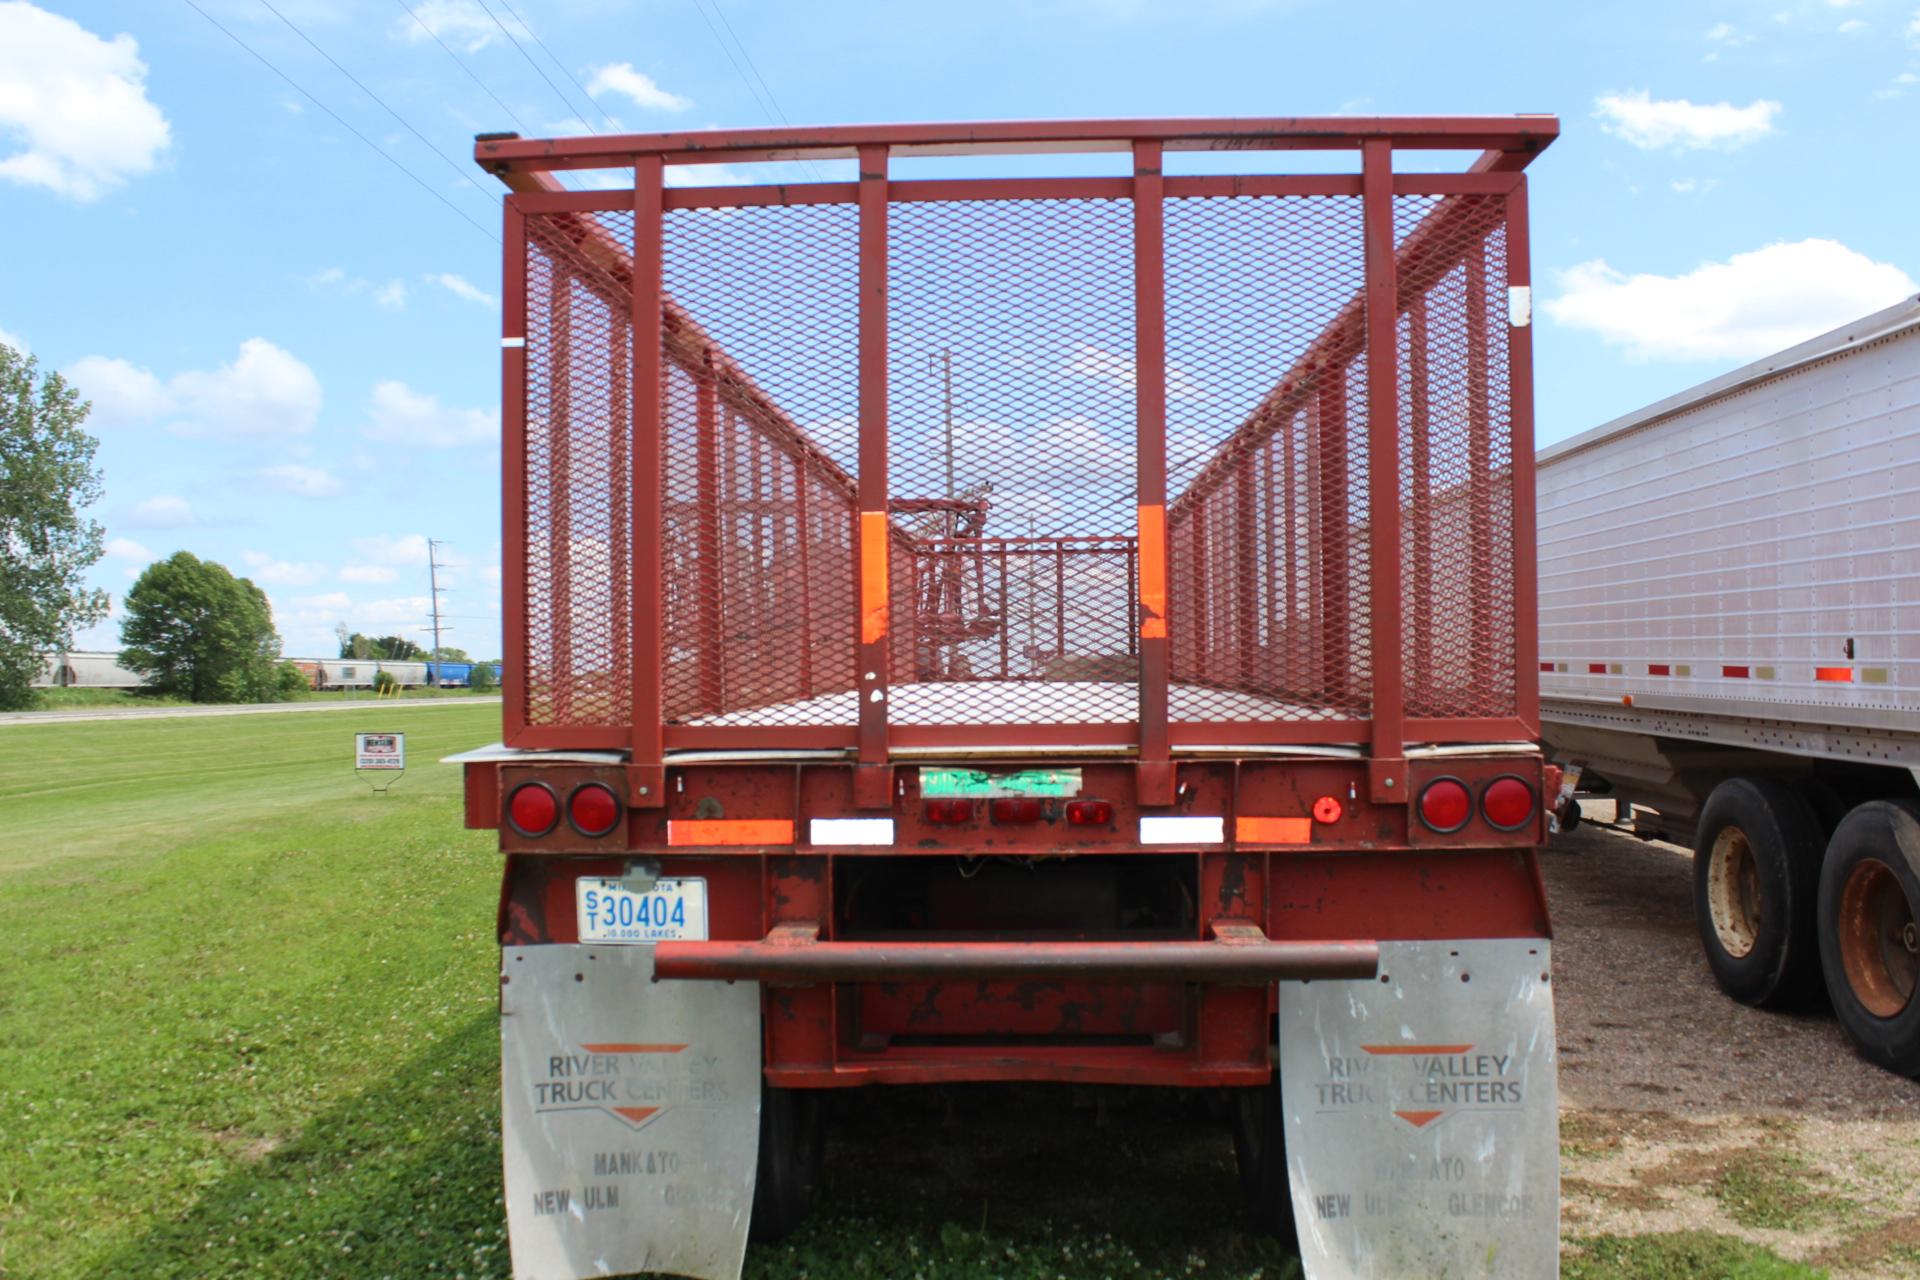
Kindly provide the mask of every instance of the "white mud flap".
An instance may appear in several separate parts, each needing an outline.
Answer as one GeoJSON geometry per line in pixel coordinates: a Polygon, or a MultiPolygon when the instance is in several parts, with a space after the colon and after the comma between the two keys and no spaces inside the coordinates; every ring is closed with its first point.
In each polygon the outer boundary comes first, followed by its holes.
{"type": "Polygon", "coordinates": [[[1372,981],[1280,982],[1279,1041],[1289,1178],[1305,1273],[1309,1280],[1386,1277],[1551,1277],[1557,1275],[1559,1186],[1555,1029],[1551,995],[1549,943],[1540,939],[1380,943],[1380,976],[1372,981]]]}
{"type": "Polygon", "coordinates": [[[762,1058],[759,988],[755,983],[652,982],[653,946],[550,945],[502,949],[502,1073],[505,1182],[513,1271],[518,1280],[559,1280],[654,1272],[705,1280],[738,1280],[744,1257],[756,1172],[762,1058]]]}

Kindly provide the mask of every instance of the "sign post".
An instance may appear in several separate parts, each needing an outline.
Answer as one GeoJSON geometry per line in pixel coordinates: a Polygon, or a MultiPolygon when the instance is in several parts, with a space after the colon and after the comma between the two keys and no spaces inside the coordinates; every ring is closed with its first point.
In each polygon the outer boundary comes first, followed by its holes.
{"type": "Polygon", "coordinates": [[[405,735],[401,733],[355,733],[355,769],[372,787],[374,794],[384,795],[405,769],[405,735]]]}

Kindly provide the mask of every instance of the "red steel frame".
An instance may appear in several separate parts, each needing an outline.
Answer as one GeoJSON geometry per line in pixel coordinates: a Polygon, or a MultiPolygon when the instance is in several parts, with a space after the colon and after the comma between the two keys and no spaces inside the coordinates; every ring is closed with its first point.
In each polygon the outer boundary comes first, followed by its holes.
{"type": "Polygon", "coordinates": [[[1418,269],[1418,233],[1395,253],[1391,204],[1396,195],[1492,195],[1506,198],[1508,286],[1528,287],[1524,183],[1519,170],[1558,134],[1555,119],[1524,117],[1120,121],[754,130],[537,141],[494,137],[477,143],[476,160],[508,184],[503,359],[505,647],[510,685],[525,669],[526,217],[531,214],[633,211],[633,255],[600,245],[606,288],[628,290],[632,315],[631,476],[635,512],[656,508],[661,490],[662,350],[655,338],[673,305],[662,291],[661,218],[667,208],[856,202],[859,210],[859,601],[859,723],[845,728],[699,727],[663,723],[661,533],[658,520],[631,519],[632,614],[621,628],[630,650],[631,725],[529,725],[520,702],[509,698],[505,740],[525,748],[617,748],[631,753],[629,800],[640,806],[659,804],[669,750],[732,747],[838,748],[853,751],[862,765],[861,804],[884,806],[892,747],[1124,745],[1136,752],[1143,801],[1171,801],[1170,756],[1185,743],[1362,741],[1370,747],[1369,794],[1378,802],[1405,798],[1404,742],[1525,740],[1536,733],[1535,612],[1532,606],[1530,329],[1510,332],[1515,709],[1510,717],[1408,720],[1402,710],[1398,371],[1395,366],[1396,274],[1418,269]],[[889,726],[886,697],[893,657],[889,593],[886,344],[887,211],[892,202],[1088,196],[1130,197],[1134,210],[1137,421],[1139,711],[1137,725],[889,726]],[[1363,720],[1298,723],[1168,723],[1164,203],[1173,196],[1283,193],[1359,195],[1365,209],[1366,285],[1320,346],[1356,345],[1349,327],[1363,325],[1370,476],[1372,715],[1363,720]],[[887,173],[890,155],[1131,151],[1133,178],[895,181],[887,173]],[[1359,150],[1360,176],[1167,177],[1161,167],[1167,150],[1359,150]],[[846,157],[858,159],[858,182],[748,188],[664,188],[664,165],[846,157]],[[1393,154],[1407,150],[1471,150],[1480,156],[1464,174],[1394,174],[1393,154]],[[633,193],[562,191],[551,170],[632,167],[633,193]]]}

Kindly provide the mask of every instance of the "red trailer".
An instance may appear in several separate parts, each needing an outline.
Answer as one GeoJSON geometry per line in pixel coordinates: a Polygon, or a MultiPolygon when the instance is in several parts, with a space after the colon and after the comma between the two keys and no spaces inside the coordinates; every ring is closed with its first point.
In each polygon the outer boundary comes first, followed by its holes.
{"type": "Polygon", "coordinates": [[[516,1274],[569,1277],[637,1269],[733,1278],[747,1239],[787,1231],[805,1209],[820,1145],[818,1090],[886,1084],[1023,1080],[1230,1090],[1250,1211],[1276,1229],[1296,1222],[1308,1275],[1551,1275],[1557,1251],[1557,1150],[1547,909],[1535,859],[1550,785],[1538,748],[1526,165],[1558,132],[1551,116],[1073,122],[806,128],[561,139],[480,138],[475,159],[506,184],[503,334],[505,742],[465,758],[468,825],[498,829],[506,863],[500,911],[507,1186],[516,1274]],[[704,165],[853,159],[855,180],[691,187],[665,181],[704,165]]]}

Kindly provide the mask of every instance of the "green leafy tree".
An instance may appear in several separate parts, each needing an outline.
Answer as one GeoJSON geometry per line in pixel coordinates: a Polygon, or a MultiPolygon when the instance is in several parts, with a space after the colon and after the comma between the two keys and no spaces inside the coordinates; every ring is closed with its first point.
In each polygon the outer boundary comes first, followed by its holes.
{"type": "Polygon", "coordinates": [[[275,700],[279,692],[278,662],[280,646],[266,595],[247,578],[235,578],[226,567],[183,551],[147,567],[125,598],[125,617],[122,623],[122,664],[145,673],[150,691],[200,702],[250,702],[275,700]]]}
{"type": "Polygon", "coordinates": [[[313,686],[311,677],[292,661],[283,661],[277,667],[275,673],[275,700],[282,701],[292,700],[302,693],[311,691],[313,686]]]}
{"type": "Polygon", "coordinates": [[[386,670],[376,671],[373,680],[373,686],[376,691],[382,694],[390,693],[400,688],[400,683],[394,675],[386,670]]]}
{"type": "Polygon", "coordinates": [[[476,691],[490,691],[496,688],[498,683],[494,675],[492,664],[481,662],[474,664],[469,680],[469,687],[476,691]]]}
{"type": "Polygon", "coordinates": [[[373,642],[376,648],[375,656],[382,659],[396,661],[409,661],[426,659],[427,651],[412,641],[399,636],[385,636],[377,639],[373,642]]]}
{"type": "Polygon", "coordinates": [[[90,407],[57,373],[38,375],[36,360],[0,343],[0,709],[17,709],[33,703],[32,683],[48,656],[71,647],[73,632],[106,616],[107,593],[83,587],[84,574],[103,554],[102,526],[79,513],[101,497],[101,476],[92,464],[98,443],[81,428],[90,407]]]}

